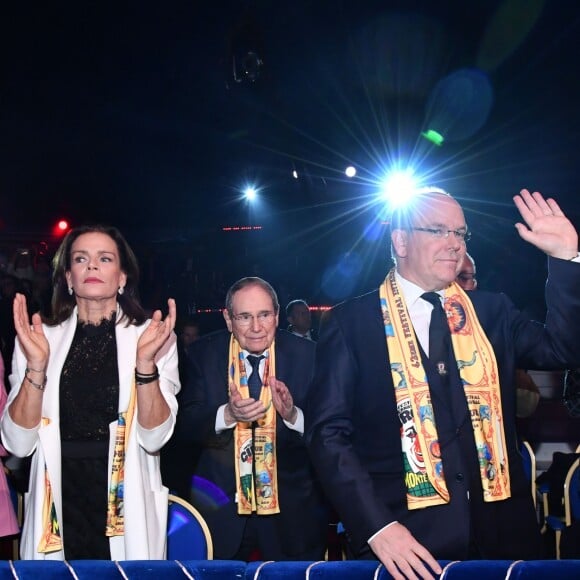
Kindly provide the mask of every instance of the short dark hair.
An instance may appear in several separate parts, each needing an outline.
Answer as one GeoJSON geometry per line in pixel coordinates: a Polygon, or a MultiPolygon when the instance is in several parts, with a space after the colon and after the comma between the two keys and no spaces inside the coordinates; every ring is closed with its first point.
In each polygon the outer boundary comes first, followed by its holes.
{"type": "Polygon", "coordinates": [[[123,311],[123,318],[129,324],[142,324],[147,317],[139,301],[138,293],[139,275],[139,268],[135,254],[119,230],[115,227],[97,224],[80,226],[69,231],[61,243],[53,259],[53,279],[52,312],[47,324],[56,325],[69,318],[73,311],[76,303],[76,297],[68,294],[68,285],[65,274],[71,269],[71,248],[76,239],[85,234],[92,233],[101,233],[107,235],[115,242],[119,254],[120,266],[126,277],[126,284],[122,295],[117,294],[117,300],[123,311]]]}
{"type": "Polygon", "coordinates": [[[286,316],[287,318],[291,316],[292,316],[292,312],[295,306],[299,305],[300,304],[306,306],[308,309],[309,307],[306,301],[302,299],[297,299],[290,301],[287,305],[285,310],[286,316]]]}
{"type": "Polygon", "coordinates": [[[233,284],[227,291],[225,302],[225,306],[230,316],[233,316],[233,296],[242,289],[251,286],[259,286],[270,295],[276,315],[279,311],[279,304],[277,295],[273,287],[266,281],[258,277],[244,277],[233,284]]]}

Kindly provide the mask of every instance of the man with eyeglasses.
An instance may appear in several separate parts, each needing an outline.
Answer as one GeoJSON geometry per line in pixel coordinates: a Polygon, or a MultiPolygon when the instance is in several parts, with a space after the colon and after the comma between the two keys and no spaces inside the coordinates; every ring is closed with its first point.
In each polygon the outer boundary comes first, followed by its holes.
{"type": "Polygon", "coordinates": [[[378,290],[333,307],[322,319],[317,352],[317,365],[305,418],[309,451],[326,493],[345,526],[351,558],[379,559],[394,578],[432,578],[442,570],[437,560],[541,558],[542,548],[539,529],[515,434],[515,368],[563,368],[580,363],[580,273],[577,232],[555,201],[523,189],[513,200],[523,219],[515,226],[521,238],[548,254],[547,317],[545,325],[527,320],[504,295],[484,292],[465,293],[455,281],[466,251],[469,234],[461,205],[443,190],[431,188],[419,193],[407,208],[394,210],[391,221],[391,248],[395,266],[378,290]]]}
{"type": "Polygon", "coordinates": [[[228,329],[204,336],[190,347],[190,378],[184,386],[181,394],[177,428],[180,440],[194,443],[193,484],[189,498],[206,519],[212,535],[215,559],[253,560],[318,560],[324,557],[328,517],[308,457],[303,435],[304,427],[303,411],[314,370],[315,344],[278,328],[279,316],[278,298],[272,286],[261,278],[249,277],[238,281],[228,290],[223,314],[228,329]]]}

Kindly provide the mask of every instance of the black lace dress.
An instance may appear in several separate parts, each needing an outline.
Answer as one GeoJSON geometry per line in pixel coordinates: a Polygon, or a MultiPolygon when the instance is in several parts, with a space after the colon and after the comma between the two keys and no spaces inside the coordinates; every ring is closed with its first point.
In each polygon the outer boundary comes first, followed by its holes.
{"type": "Polygon", "coordinates": [[[109,541],[105,534],[108,491],[107,486],[108,470],[109,424],[118,418],[119,383],[115,329],[115,312],[110,318],[97,325],[79,322],[61,374],[60,387],[60,424],[62,457],[63,545],[66,559],[110,559],[109,541]]]}

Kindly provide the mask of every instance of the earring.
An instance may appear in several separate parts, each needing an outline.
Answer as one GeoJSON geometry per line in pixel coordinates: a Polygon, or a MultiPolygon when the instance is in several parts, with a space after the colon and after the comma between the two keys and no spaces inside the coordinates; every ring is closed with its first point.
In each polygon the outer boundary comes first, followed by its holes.
{"type": "Polygon", "coordinates": [[[124,292],[124,287],[119,287],[118,292],[119,295],[122,295],[124,292]]]}
{"type": "Polygon", "coordinates": [[[73,294],[73,287],[71,286],[68,287],[68,292],[71,297],[73,294]]]}

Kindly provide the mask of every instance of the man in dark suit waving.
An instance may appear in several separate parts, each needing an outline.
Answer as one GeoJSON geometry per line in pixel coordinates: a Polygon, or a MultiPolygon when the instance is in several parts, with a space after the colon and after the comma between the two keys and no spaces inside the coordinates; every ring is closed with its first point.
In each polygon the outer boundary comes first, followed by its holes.
{"type": "Polygon", "coordinates": [[[430,578],[441,571],[436,559],[526,559],[541,557],[541,543],[532,500],[515,439],[515,368],[551,369],[580,364],[580,271],[577,232],[555,201],[524,190],[513,199],[524,221],[515,225],[521,238],[548,254],[549,275],[546,290],[548,313],[545,325],[527,320],[505,296],[481,291],[467,295],[454,281],[464,256],[469,233],[461,206],[445,191],[434,188],[420,192],[407,208],[394,211],[391,222],[391,246],[395,266],[377,291],[338,305],[323,318],[317,352],[317,367],[306,415],[308,447],[324,487],[345,526],[352,555],[359,558],[378,558],[395,578],[430,578]]]}
{"type": "Polygon", "coordinates": [[[259,277],[239,279],[227,292],[224,316],[228,329],[205,336],[192,345],[189,352],[191,364],[189,378],[181,393],[177,430],[181,439],[194,443],[196,459],[192,470],[195,477],[191,500],[205,518],[212,534],[216,559],[319,560],[324,556],[326,538],[327,514],[314,478],[303,437],[304,427],[303,409],[313,375],[315,343],[297,337],[284,330],[277,330],[279,309],[277,296],[270,284],[259,277]]]}

